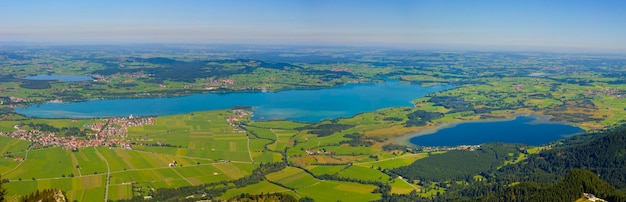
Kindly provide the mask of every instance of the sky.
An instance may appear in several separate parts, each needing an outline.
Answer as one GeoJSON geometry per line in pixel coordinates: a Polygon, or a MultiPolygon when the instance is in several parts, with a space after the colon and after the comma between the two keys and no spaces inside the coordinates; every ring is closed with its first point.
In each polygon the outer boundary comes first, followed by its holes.
{"type": "Polygon", "coordinates": [[[443,48],[534,50],[565,50],[619,52],[626,52],[626,1],[596,0],[583,1],[571,0],[411,0],[376,1],[364,0],[197,0],[111,0],[103,1],[87,0],[83,1],[57,0],[20,0],[16,1],[0,1],[0,42],[13,42],[77,44],[144,43],[263,44],[386,46],[417,48],[443,48]]]}

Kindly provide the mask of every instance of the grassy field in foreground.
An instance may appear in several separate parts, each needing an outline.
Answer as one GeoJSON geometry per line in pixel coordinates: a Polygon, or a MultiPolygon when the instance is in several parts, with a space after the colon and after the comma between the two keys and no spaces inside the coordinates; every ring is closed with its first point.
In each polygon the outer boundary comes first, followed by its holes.
{"type": "Polygon", "coordinates": [[[380,199],[382,195],[372,193],[376,187],[372,185],[366,185],[357,183],[337,181],[330,180],[326,180],[312,186],[297,190],[297,193],[303,196],[312,198],[316,201],[371,201],[380,199]]]}
{"type": "Polygon", "coordinates": [[[6,160],[6,169],[18,168],[5,173],[2,178],[11,180],[3,185],[7,187],[9,199],[46,188],[56,188],[66,191],[66,195],[70,200],[87,201],[101,200],[104,195],[105,177],[108,170],[105,161],[108,162],[111,173],[111,180],[109,186],[109,198],[113,200],[130,198],[141,193],[133,192],[133,187],[148,190],[154,188],[180,187],[220,181],[237,179],[251,174],[256,165],[245,163],[214,162],[214,161],[155,153],[99,147],[82,148],[77,152],[73,152],[56,147],[29,151],[28,158],[20,165],[11,159],[6,160]],[[169,168],[168,163],[174,160],[178,162],[177,166],[169,168]],[[100,158],[98,152],[105,158],[100,158]]]}
{"type": "Polygon", "coordinates": [[[297,189],[310,186],[320,182],[320,180],[316,179],[304,171],[298,168],[291,167],[287,167],[281,171],[273,173],[266,175],[267,179],[273,182],[278,183],[290,188],[297,189]]]}

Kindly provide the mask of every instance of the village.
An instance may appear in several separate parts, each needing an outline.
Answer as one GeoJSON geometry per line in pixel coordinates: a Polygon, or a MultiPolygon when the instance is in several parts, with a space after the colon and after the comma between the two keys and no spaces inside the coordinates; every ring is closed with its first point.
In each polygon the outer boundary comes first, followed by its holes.
{"type": "Polygon", "coordinates": [[[419,152],[429,152],[448,151],[458,150],[465,151],[474,151],[478,149],[482,146],[478,145],[459,145],[457,146],[422,146],[416,151],[419,152]]]}
{"type": "MultiPolygon", "coordinates": [[[[455,150],[466,151],[474,151],[478,149],[480,149],[481,145],[460,145],[456,146],[421,146],[415,149],[407,146],[406,151],[409,152],[430,152],[451,151],[455,150]]],[[[324,149],[314,149],[308,150],[310,149],[304,149],[304,150],[307,154],[308,155],[331,155],[332,153],[333,152],[329,152],[324,149]]]]}
{"type": "MultiPolygon", "coordinates": [[[[76,150],[82,147],[102,146],[113,147],[120,147],[125,149],[132,150],[131,143],[125,140],[124,137],[127,137],[128,128],[132,127],[148,125],[154,125],[154,117],[139,117],[131,115],[127,117],[104,118],[96,120],[96,123],[90,124],[85,124],[83,128],[94,132],[89,133],[86,138],[71,136],[65,136],[52,132],[47,132],[34,129],[30,130],[26,130],[17,125],[14,126],[15,131],[11,132],[0,132],[0,136],[5,136],[32,142],[31,147],[35,148],[42,147],[62,147],[63,149],[76,150]]],[[[252,114],[249,110],[235,109],[232,116],[226,119],[227,123],[236,130],[243,130],[237,122],[252,114]]],[[[76,123],[76,120],[71,121],[76,123]]]]}
{"type": "Polygon", "coordinates": [[[154,124],[154,117],[136,117],[131,115],[128,117],[106,118],[100,119],[94,124],[87,124],[83,127],[97,132],[88,135],[89,138],[81,138],[74,136],[60,136],[59,134],[51,132],[44,132],[37,130],[24,130],[18,125],[14,126],[15,131],[11,132],[0,132],[0,136],[5,136],[25,140],[32,142],[31,147],[52,147],[57,146],[66,149],[76,150],[82,147],[103,146],[114,147],[118,146],[122,148],[132,150],[130,143],[121,138],[112,138],[115,137],[126,137],[127,135],[128,127],[137,126],[150,125],[154,124]]]}
{"type": "Polygon", "coordinates": [[[598,95],[613,96],[620,99],[626,98],[626,95],[622,90],[618,89],[605,89],[601,90],[595,90],[597,91],[592,90],[588,90],[583,94],[588,95],[598,95]]]}

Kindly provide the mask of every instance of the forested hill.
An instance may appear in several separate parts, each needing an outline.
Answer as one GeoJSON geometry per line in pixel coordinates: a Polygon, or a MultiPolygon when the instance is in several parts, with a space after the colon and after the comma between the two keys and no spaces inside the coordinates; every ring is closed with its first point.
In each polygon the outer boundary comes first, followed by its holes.
{"type": "Polygon", "coordinates": [[[515,186],[509,187],[497,195],[480,199],[486,201],[575,201],[585,196],[584,193],[592,194],[597,197],[609,201],[626,201],[626,194],[618,191],[615,188],[599,178],[596,174],[589,171],[577,169],[572,169],[564,178],[554,185],[542,185],[532,182],[525,182],[515,186]]]}
{"type": "Polygon", "coordinates": [[[626,191],[626,128],[622,128],[596,135],[600,138],[590,140],[586,143],[574,146],[554,149],[542,152],[536,156],[532,156],[525,161],[521,163],[503,167],[496,174],[498,179],[515,181],[528,180],[539,182],[545,181],[547,176],[552,174],[556,176],[563,176],[571,169],[575,168],[587,170],[597,174],[604,180],[623,191],[626,191]]]}
{"type": "Polygon", "coordinates": [[[626,201],[626,127],[606,131],[576,136],[567,140],[562,144],[536,154],[529,154],[525,160],[504,166],[494,166],[511,157],[505,153],[518,153],[511,150],[512,145],[500,144],[483,145],[481,149],[474,151],[449,152],[437,155],[416,162],[409,166],[396,169],[391,171],[410,179],[416,179],[429,183],[441,181],[463,182],[468,184],[449,183],[445,186],[447,190],[445,194],[431,198],[420,197],[417,193],[402,195],[391,195],[382,201],[574,201],[582,197],[585,192],[609,201],[626,201]],[[481,167],[473,166],[466,166],[465,161],[480,162],[481,167]],[[473,175],[485,177],[480,180],[474,180],[466,179],[473,175]]]}
{"type": "Polygon", "coordinates": [[[486,144],[476,151],[450,151],[443,154],[431,155],[427,158],[416,162],[408,166],[400,167],[390,172],[411,180],[419,180],[423,182],[439,182],[452,180],[457,181],[462,180],[469,181],[473,181],[473,176],[490,171],[495,171],[499,166],[503,165],[506,160],[512,160],[514,156],[517,156],[519,152],[515,145],[501,144],[486,144]]]}

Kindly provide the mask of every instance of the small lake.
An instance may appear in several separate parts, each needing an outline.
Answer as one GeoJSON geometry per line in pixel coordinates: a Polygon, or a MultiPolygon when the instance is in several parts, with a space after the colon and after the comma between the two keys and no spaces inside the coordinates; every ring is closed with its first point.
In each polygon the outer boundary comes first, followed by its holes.
{"type": "Polygon", "coordinates": [[[47,80],[58,81],[69,82],[86,81],[90,81],[94,80],[94,78],[89,76],[66,75],[38,75],[34,76],[30,76],[22,78],[22,79],[29,80],[47,80]]]}
{"type": "Polygon", "coordinates": [[[518,116],[514,120],[500,121],[477,122],[461,123],[453,127],[441,129],[433,133],[411,138],[410,143],[422,146],[444,146],[473,145],[495,142],[514,143],[520,143],[530,145],[541,145],[561,139],[567,136],[585,131],[580,128],[566,124],[545,122],[537,121],[536,117],[518,116]]]}
{"type": "Polygon", "coordinates": [[[354,116],[359,113],[374,111],[383,108],[399,106],[412,106],[411,100],[419,98],[428,94],[452,88],[448,85],[441,85],[425,86],[402,83],[395,81],[388,81],[379,83],[351,84],[338,87],[312,90],[293,90],[277,92],[259,93],[209,93],[178,97],[157,98],[97,100],[71,103],[44,103],[39,106],[33,105],[26,108],[16,108],[16,112],[29,116],[49,118],[84,118],[107,117],[136,115],[140,116],[153,115],[165,115],[189,113],[199,111],[231,108],[235,106],[252,106],[254,111],[253,120],[289,120],[307,122],[316,122],[320,120],[354,116]]]}

